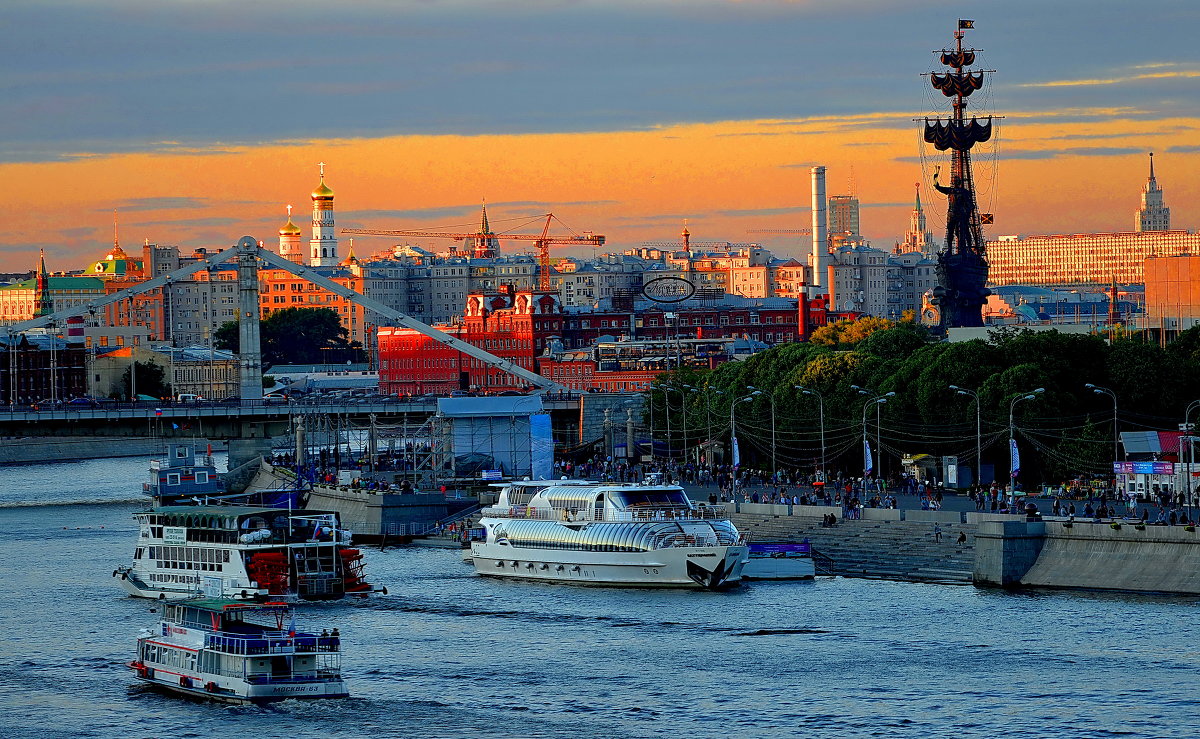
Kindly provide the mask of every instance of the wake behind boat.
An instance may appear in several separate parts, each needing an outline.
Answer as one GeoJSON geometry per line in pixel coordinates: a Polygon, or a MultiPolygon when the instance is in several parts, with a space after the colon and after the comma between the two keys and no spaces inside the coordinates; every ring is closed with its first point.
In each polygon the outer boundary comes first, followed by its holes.
{"type": "Polygon", "coordinates": [[[738,582],[747,560],[747,545],[721,506],[694,505],[681,487],[653,482],[646,484],[612,484],[573,480],[512,482],[503,486],[497,505],[484,509],[480,523],[485,532],[485,540],[472,542],[471,559],[479,575],[614,586],[691,587],[715,588],[738,582]]]}

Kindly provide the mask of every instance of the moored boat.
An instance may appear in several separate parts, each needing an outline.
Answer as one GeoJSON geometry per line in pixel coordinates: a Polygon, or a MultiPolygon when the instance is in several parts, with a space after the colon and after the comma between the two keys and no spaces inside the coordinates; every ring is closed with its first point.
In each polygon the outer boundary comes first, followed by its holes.
{"type": "Polygon", "coordinates": [[[754,542],[749,545],[749,559],[743,571],[743,578],[750,580],[814,579],[816,573],[810,545],[806,541],[801,543],[789,542],[754,542]]]}
{"type": "Polygon", "coordinates": [[[746,543],[721,506],[695,505],[680,486],[659,484],[612,484],[573,480],[512,482],[503,486],[497,504],[482,511],[483,539],[471,543],[471,558],[478,573],[487,576],[614,586],[688,587],[716,588],[738,582],[747,559],[746,543]]]}
{"type": "Polygon", "coordinates": [[[283,602],[252,603],[206,598],[164,604],[162,619],[157,628],[145,630],[137,641],[137,658],[129,663],[139,680],[161,689],[193,697],[238,704],[271,702],[292,698],[339,698],[349,696],[340,670],[341,641],[337,629],[319,634],[296,631],[294,610],[283,602]]]}

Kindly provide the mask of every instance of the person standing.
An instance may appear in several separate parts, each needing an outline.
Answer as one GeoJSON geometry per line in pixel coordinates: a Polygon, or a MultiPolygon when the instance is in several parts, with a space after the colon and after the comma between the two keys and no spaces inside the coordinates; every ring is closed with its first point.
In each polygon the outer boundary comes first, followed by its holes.
{"type": "Polygon", "coordinates": [[[935,523],[934,529],[933,530],[935,543],[941,543],[942,531],[940,524],[935,523]]]}

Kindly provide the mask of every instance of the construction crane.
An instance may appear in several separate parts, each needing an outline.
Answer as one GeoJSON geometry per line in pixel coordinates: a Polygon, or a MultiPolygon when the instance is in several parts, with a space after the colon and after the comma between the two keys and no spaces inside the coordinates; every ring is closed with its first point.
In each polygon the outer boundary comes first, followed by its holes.
{"type": "Polygon", "coordinates": [[[538,254],[539,280],[539,290],[550,291],[550,263],[549,248],[551,244],[579,246],[603,246],[607,240],[604,235],[587,233],[567,236],[550,236],[549,231],[552,221],[559,219],[552,213],[537,217],[547,219],[540,234],[497,234],[490,232],[485,208],[483,215],[483,223],[479,233],[461,233],[437,231],[342,228],[341,233],[351,235],[426,238],[447,238],[459,241],[474,239],[484,242],[494,239],[501,240],[533,241],[538,254]]]}

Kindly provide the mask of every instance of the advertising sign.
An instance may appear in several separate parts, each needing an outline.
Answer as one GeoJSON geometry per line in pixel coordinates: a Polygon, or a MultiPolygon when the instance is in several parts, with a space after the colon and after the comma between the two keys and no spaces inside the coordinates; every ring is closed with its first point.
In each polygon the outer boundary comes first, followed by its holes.
{"type": "Polygon", "coordinates": [[[182,546],[186,545],[186,527],[168,527],[163,528],[163,544],[170,546],[182,546]]]}
{"type": "Polygon", "coordinates": [[[659,277],[644,284],[641,291],[643,296],[652,301],[662,303],[674,303],[686,300],[694,294],[696,290],[695,286],[690,281],[676,277],[659,277]]]}

